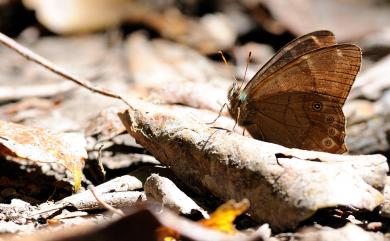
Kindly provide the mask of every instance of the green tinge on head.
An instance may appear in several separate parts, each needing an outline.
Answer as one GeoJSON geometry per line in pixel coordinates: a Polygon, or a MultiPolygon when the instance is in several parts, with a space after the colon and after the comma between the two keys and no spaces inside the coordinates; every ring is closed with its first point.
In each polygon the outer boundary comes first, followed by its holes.
{"type": "Polygon", "coordinates": [[[242,103],[243,102],[247,100],[247,93],[243,91],[241,91],[239,95],[239,99],[242,103]]]}

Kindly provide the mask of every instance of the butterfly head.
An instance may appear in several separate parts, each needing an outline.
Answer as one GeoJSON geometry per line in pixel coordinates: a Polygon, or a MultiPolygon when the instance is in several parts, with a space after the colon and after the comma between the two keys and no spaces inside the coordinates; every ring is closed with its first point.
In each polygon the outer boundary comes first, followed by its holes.
{"type": "Polygon", "coordinates": [[[238,98],[240,94],[240,89],[236,83],[233,83],[233,84],[228,93],[228,98],[230,105],[230,107],[234,108],[234,107],[238,100],[238,98]]]}
{"type": "Polygon", "coordinates": [[[234,82],[228,93],[229,107],[229,111],[233,117],[237,120],[238,118],[238,113],[243,103],[247,101],[247,94],[246,92],[242,90],[241,86],[234,82]]]}

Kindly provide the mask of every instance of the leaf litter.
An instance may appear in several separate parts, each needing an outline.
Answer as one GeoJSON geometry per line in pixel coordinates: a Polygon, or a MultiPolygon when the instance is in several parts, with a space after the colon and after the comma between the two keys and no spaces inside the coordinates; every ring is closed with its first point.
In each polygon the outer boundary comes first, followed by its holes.
{"type": "MultiPolygon", "coordinates": [[[[201,95],[188,95],[185,91],[196,89],[198,80],[191,83],[187,89],[175,96],[175,88],[162,91],[154,84],[150,85],[159,96],[151,101],[156,102],[165,97],[165,106],[154,105],[127,97],[128,94],[137,92],[138,88],[127,88],[121,95],[92,87],[89,82],[79,82],[95,92],[121,99],[131,108],[126,112],[122,112],[121,118],[132,137],[161,162],[167,165],[188,185],[197,190],[209,191],[218,197],[227,201],[232,198],[239,200],[249,195],[252,205],[249,212],[252,217],[261,221],[268,220],[273,231],[283,230],[290,225],[295,226],[312,215],[320,208],[344,205],[364,210],[372,210],[385,200],[381,192],[385,185],[384,181],[387,171],[386,159],[379,155],[355,156],[340,156],[289,149],[265,143],[255,144],[253,156],[247,153],[252,143],[222,129],[205,127],[201,111],[173,105],[177,103],[188,106],[205,108],[215,112],[220,110],[215,107],[226,97],[210,96],[212,101],[203,102],[213,104],[210,108],[202,103],[195,102],[201,95]],[[240,196],[230,192],[232,187],[240,188],[237,193],[248,191],[253,180],[265,186],[270,185],[269,193],[265,187],[261,192],[240,196]],[[274,199],[276,203],[269,202],[262,200],[253,202],[256,196],[274,199]],[[209,169],[202,169],[202,165],[215,161],[220,164],[212,164],[209,169]],[[246,171],[261,174],[248,179],[246,171]],[[288,208],[286,212],[280,212],[278,203],[288,208]],[[270,166],[257,167],[258,159],[270,166]],[[289,216],[294,208],[298,208],[296,215],[289,216]],[[218,172],[221,166],[221,174],[214,175],[209,172],[218,172]],[[263,215],[261,210],[268,210],[270,214],[263,215]],[[363,192],[356,191],[355,185],[359,186],[363,192]],[[191,166],[195,159],[197,163],[196,167],[191,166]],[[322,195],[315,190],[323,190],[322,195]],[[233,145],[230,151],[230,140],[233,145]],[[245,149],[241,145],[249,145],[245,149]],[[235,184],[230,187],[230,182],[235,184]],[[219,151],[218,146],[223,147],[219,151]]],[[[164,226],[174,226],[173,222],[169,225],[167,220],[174,219],[178,223],[187,220],[174,216],[165,216],[136,207],[125,219],[137,222],[137,216],[149,217],[150,223],[143,226],[155,231],[152,220],[160,220],[164,226]]],[[[217,238],[203,230],[191,236],[196,228],[187,229],[179,225],[176,229],[196,240],[229,240],[226,236],[217,238]]],[[[153,51],[169,66],[169,58],[157,49],[171,49],[167,52],[172,52],[175,47],[154,42],[153,51]]],[[[178,75],[186,72],[183,64],[184,71],[173,68],[171,76],[186,79],[186,75],[178,75]]],[[[263,241],[269,239],[270,230],[258,228],[263,241]]],[[[115,228],[115,223],[100,226],[98,233],[115,228]]],[[[101,191],[100,195],[104,201],[110,203],[114,194],[109,197],[101,191]]],[[[250,236],[243,236],[239,238],[232,236],[231,240],[252,240],[250,236]]],[[[117,134],[115,130],[105,136],[110,140],[117,134]]],[[[91,209],[104,207],[93,199],[89,200],[96,204],[91,209]]],[[[307,236],[310,241],[314,237],[303,233],[297,235],[302,238],[307,236]]],[[[312,231],[317,235],[322,236],[322,229],[312,231]]],[[[168,85],[172,86],[180,85],[180,80],[168,85]]],[[[132,73],[142,73],[136,66],[132,73]]],[[[360,232],[355,227],[346,232],[360,232]]],[[[155,69],[144,71],[144,77],[155,69]]],[[[131,58],[137,59],[138,54],[132,53],[131,58]]],[[[149,41],[143,38],[144,43],[148,47],[149,41]]],[[[368,232],[362,230],[361,238],[368,232]]],[[[88,237],[75,233],[79,238],[88,237]]],[[[98,150],[98,157],[104,150],[98,150]]],[[[207,84],[198,89],[208,88],[207,84]]],[[[176,62],[185,63],[178,58],[176,62]]],[[[131,230],[131,224],[129,224],[127,231],[131,230]]],[[[118,207],[115,203],[111,202],[114,207],[118,207]]],[[[183,86],[188,84],[183,80],[183,86]]],[[[90,229],[90,235],[95,232],[90,229]]],[[[39,240],[44,240],[42,235],[39,240]]],[[[231,219],[227,223],[231,225],[231,219]]]]}

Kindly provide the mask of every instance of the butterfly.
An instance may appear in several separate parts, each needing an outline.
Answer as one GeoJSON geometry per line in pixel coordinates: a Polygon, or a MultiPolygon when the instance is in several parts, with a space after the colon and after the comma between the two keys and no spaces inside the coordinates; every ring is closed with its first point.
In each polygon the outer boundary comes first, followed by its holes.
{"type": "Polygon", "coordinates": [[[229,112],[239,125],[244,126],[253,137],[257,139],[282,145],[291,148],[295,148],[333,153],[343,153],[347,151],[345,143],[345,118],[342,108],[361,65],[362,52],[358,46],[351,44],[337,44],[333,33],[326,30],[312,32],[302,36],[290,42],[275,54],[254,76],[244,87],[235,82],[228,93],[229,105],[229,112]]]}

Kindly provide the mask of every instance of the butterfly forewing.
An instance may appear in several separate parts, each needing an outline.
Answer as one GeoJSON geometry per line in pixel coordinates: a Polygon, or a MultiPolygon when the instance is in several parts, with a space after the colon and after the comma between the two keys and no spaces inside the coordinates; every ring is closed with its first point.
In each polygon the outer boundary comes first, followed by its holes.
{"type": "Polygon", "coordinates": [[[274,95],[287,92],[295,92],[314,93],[326,96],[336,101],[342,106],[345,100],[348,95],[353,82],[360,68],[361,62],[361,51],[359,47],[351,44],[340,44],[314,50],[303,55],[295,59],[260,82],[255,79],[251,80],[255,83],[249,88],[244,89],[247,93],[248,101],[254,101],[274,95]]]}
{"type": "MultiPolygon", "coordinates": [[[[336,45],[336,40],[334,35],[332,32],[325,30],[317,31],[302,36],[294,40],[287,44],[274,55],[256,74],[252,79],[258,82],[266,78],[273,73],[296,58],[306,53],[319,48],[327,46],[336,45]]],[[[247,88],[251,87],[253,81],[251,81],[247,84],[247,88]]]]}

